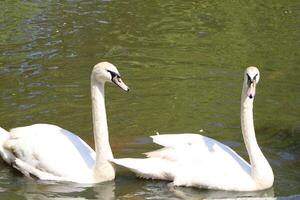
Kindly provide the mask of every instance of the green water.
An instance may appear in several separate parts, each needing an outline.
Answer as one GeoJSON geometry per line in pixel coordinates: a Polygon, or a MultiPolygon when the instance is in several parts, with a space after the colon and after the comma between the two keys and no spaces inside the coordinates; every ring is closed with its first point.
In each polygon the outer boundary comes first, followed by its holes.
{"type": "Polygon", "coordinates": [[[81,0],[59,1],[11,1],[0,1],[0,126],[7,129],[41,122],[56,124],[77,134],[93,147],[90,89],[89,77],[93,66],[97,63],[105,60],[114,63],[131,89],[127,95],[109,84],[106,90],[106,102],[111,144],[115,157],[142,157],[141,153],[156,149],[148,137],[156,132],[165,133],[199,132],[200,128],[204,130],[203,134],[221,141],[230,146],[246,159],[248,159],[241,135],[239,114],[241,87],[244,69],[250,65],[257,65],[261,72],[261,80],[257,88],[257,95],[255,101],[255,123],[258,142],[273,168],[275,178],[274,187],[266,191],[246,193],[240,193],[204,190],[189,188],[169,188],[167,182],[137,179],[125,169],[117,168],[118,176],[114,182],[91,185],[45,182],[25,178],[1,162],[0,167],[0,197],[4,199],[143,199],[191,199],[253,196],[258,197],[287,196],[300,194],[300,85],[300,1],[295,1],[211,1],[181,1],[177,0],[153,1],[85,1],[81,0]]]}

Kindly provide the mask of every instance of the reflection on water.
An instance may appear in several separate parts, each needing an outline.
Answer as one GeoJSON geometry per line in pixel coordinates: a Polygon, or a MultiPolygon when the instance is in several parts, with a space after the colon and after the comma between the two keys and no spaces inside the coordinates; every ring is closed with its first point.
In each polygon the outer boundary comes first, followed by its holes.
{"type": "Polygon", "coordinates": [[[165,182],[135,179],[134,175],[118,167],[118,176],[115,182],[92,185],[80,185],[68,183],[52,183],[29,180],[17,174],[0,162],[0,188],[1,198],[10,199],[102,199],[116,198],[123,199],[157,199],[161,198],[182,199],[196,199],[203,198],[285,196],[299,194],[300,188],[300,137],[300,125],[299,116],[300,104],[299,67],[300,3],[296,1],[283,2],[279,0],[259,2],[251,0],[246,3],[235,1],[228,2],[194,1],[183,2],[179,1],[85,1],[79,0],[65,1],[20,1],[13,0],[0,3],[1,13],[0,24],[0,127],[9,128],[43,122],[56,124],[77,134],[93,146],[91,115],[89,76],[93,65],[102,60],[107,60],[117,65],[125,81],[132,89],[128,95],[122,95],[118,89],[108,86],[106,95],[111,144],[115,157],[141,157],[140,153],[157,149],[147,137],[157,132],[164,133],[198,132],[203,129],[202,134],[226,143],[247,160],[247,155],[241,136],[239,116],[242,74],[245,67],[251,65],[259,65],[262,78],[258,87],[254,110],[255,124],[258,142],[273,168],[275,175],[274,188],[266,191],[250,193],[236,193],[202,190],[191,188],[171,188],[165,182]]]}
{"type": "Polygon", "coordinates": [[[233,198],[239,198],[248,197],[246,198],[255,197],[262,197],[260,198],[267,197],[273,197],[274,193],[273,188],[267,190],[256,192],[240,192],[220,191],[216,191],[204,190],[200,194],[198,190],[190,188],[178,187],[174,188],[171,188],[171,191],[178,197],[182,199],[187,199],[191,200],[196,199],[220,199],[228,197],[233,198]]]}
{"type": "MultiPolygon", "coordinates": [[[[231,197],[229,198],[258,197],[273,197],[274,193],[273,188],[264,191],[254,192],[241,192],[219,191],[201,189],[182,187],[177,187],[171,186],[168,182],[160,181],[155,181],[150,180],[146,181],[141,181],[142,183],[140,187],[133,186],[126,190],[127,193],[121,193],[117,195],[123,199],[138,199],[142,197],[146,199],[175,199],[173,200],[182,199],[192,200],[197,199],[221,199],[231,197]]],[[[129,180],[133,185],[134,180],[129,180]]]]}
{"type": "Polygon", "coordinates": [[[86,199],[101,199],[106,200],[115,199],[115,182],[109,182],[96,184],[92,185],[84,184],[80,184],[65,182],[58,182],[42,181],[33,179],[25,178],[17,174],[13,171],[6,168],[7,169],[2,169],[0,173],[1,177],[0,182],[0,191],[6,195],[10,198],[14,197],[14,199],[29,199],[27,200],[36,199],[86,199]]]}

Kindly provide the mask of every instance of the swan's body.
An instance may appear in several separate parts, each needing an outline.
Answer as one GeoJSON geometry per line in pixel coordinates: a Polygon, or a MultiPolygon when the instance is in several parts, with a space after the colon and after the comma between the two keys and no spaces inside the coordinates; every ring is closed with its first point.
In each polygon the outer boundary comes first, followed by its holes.
{"type": "Polygon", "coordinates": [[[242,92],[241,107],[241,120],[243,136],[249,155],[251,164],[249,164],[229,147],[213,139],[197,134],[169,134],[152,136],[154,142],[164,147],[164,148],[146,154],[148,158],[142,159],[125,158],[123,159],[114,159],[114,163],[128,168],[139,176],[145,178],[168,180],[173,181],[174,186],[189,186],[212,189],[240,191],[252,191],[265,189],[272,186],[274,178],[272,170],[257,144],[255,136],[252,110],[256,84],[259,80],[259,72],[257,68],[253,67],[248,67],[245,73],[245,78],[242,92]]]}
{"type": "Polygon", "coordinates": [[[107,62],[103,62],[96,65],[93,70],[91,77],[91,86],[93,113],[93,119],[95,143],[96,151],[95,151],[79,137],[72,133],[57,126],[48,124],[35,124],[30,126],[15,128],[8,132],[0,127],[0,152],[1,156],[4,160],[22,173],[27,176],[34,176],[42,180],[46,180],[69,181],[81,183],[94,183],[106,181],[114,179],[115,175],[114,169],[109,160],[113,159],[113,155],[109,143],[104,96],[104,86],[105,82],[113,82],[123,89],[128,91],[128,87],[123,83],[115,66],[107,62]]]}
{"type": "Polygon", "coordinates": [[[93,176],[93,167],[95,164],[96,155],[94,150],[89,147],[84,141],[74,134],[57,126],[48,124],[37,124],[29,126],[12,129],[9,133],[2,130],[1,134],[6,134],[7,138],[3,145],[4,151],[1,151],[2,157],[6,157],[5,161],[10,164],[11,164],[25,175],[28,176],[33,175],[43,180],[60,180],[78,182],[89,182],[93,176]]]}

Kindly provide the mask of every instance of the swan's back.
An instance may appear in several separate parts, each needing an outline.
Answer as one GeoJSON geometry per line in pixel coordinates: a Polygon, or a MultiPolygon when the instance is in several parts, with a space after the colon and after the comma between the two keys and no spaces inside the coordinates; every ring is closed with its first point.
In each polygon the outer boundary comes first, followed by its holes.
{"type": "Polygon", "coordinates": [[[58,177],[64,177],[73,179],[75,178],[82,179],[86,175],[85,179],[90,178],[91,170],[95,163],[95,152],[82,140],[77,136],[70,132],[57,126],[48,124],[36,124],[30,126],[15,128],[10,131],[10,137],[4,144],[4,148],[15,156],[15,159],[18,159],[32,167],[43,172],[51,174],[58,177]]]}
{"type": "Polygon", "coordinates": [[[229,147],[213,139],[197,134],[185,133],[187,134],[168,134],[152,136],[154,142],[165,147],[155,151],[146,153],[147,158],[143,159],[114,159],[114,163],[124,166],[128,168],[142,177],[147,178],[173,180],[175,185],[193,186],[218,189],[220,186],[235,189],[237,180],[242,180],[244,186],[248,186],[253,184],[251,177],[251,168],[249,164],[229,147]],[[233,186],[229,184],[231,178],[233,186]],[[223,180],[225,184],[221,184],[223,180]]]}
{"type": "Polygon", "coordinates": [[[199,134],[186,133],[184,134],[167,134],[152,136],[154,143],[164,146],[164,148],[152,152],[146,153],[147,157],[159,157],[175,161],[181,161],[188,162],[186,161],[201,163],[209,163],[222,162],[224,159],[227,163],[230,162],[232,166],[234,165],[238,168],[249,169],[249,164],[234,151],[229,147],[211,138],[203,136],[199,134]]]}

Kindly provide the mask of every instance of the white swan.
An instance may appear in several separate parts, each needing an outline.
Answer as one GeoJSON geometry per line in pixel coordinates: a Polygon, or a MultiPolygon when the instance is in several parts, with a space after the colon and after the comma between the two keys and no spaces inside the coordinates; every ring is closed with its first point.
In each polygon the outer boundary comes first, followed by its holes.
{"type": "Polygon", "coordinates": [[[42,180],[46,180],[69,181],[81,183],[94,183],[106,181],[114,179],[115,175],[114,169],[110,161],[113,157],[109,141],[104,94],[104,88],[105,82],[112,82],[127,92],[129,89],[121,80],[119,72],[115,66],[107,62],[102,62],[95,65],[91,75],[91,88],[93,119],[93,127],[96,152],[76,135],[66,130],[54,125],[46,124],[35,124],[30,126],[15,128],[8,132],[0,127],[0,152],[1,156],[4,160],[22,173],[27,176],[34,176],[42,180]]]}
{"type": "Polygon", "coordinates": [[[274,178],[271,167],[262,153],[257,143],[255,135],[253,120],[253,102],[256,86],[260,77],[257,67],[248,67],[245,72],[244,77],[244,81],[241,98],[241,121],[242,131],[245,143],[250,159],[251,166],[241,157],[229,147],[213,139],[197,134],[169,134],[152,136],[154,143],[164,146],[164,148],[146,154],[148,158],[142,159],[127,158],[119,159],[114,159],[114,163],[128,168],[139,176],[145,178],[171,180],[175,186],[189,186],[212,189],[238,191],[249,191],[262,190],[272,186],[274,178]]]}

